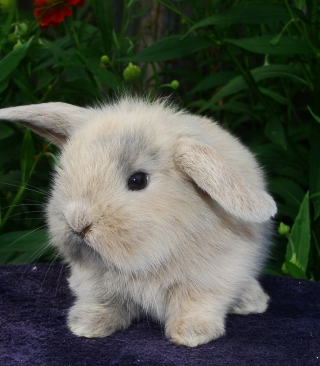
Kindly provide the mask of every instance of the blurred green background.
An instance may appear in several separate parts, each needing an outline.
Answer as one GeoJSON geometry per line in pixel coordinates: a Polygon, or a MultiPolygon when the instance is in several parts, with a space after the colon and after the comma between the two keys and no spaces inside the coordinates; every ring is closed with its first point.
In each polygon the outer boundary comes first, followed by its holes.
{"type": "MultiPolygon", "coordinates": [[[[269,182],[269,190],[277,201],[279,212],[275,220],[274,246],[265,272],[320,281],[320,59],[319,2],[314,0],[269,0],[265,1],[219,0],[156,0],[152,1],[66,0],[44,0],[28,1],[0,0],[0,46],[1,50],[0,71],[0,108],[27,104],[58,101],[81,105],[89,105],[112,98],[123,91],[139,94],[148,94],[151,99],[167,95],[177,104],[197,114],[202,114],[217,120],[227,129],[238,136],[255,154],[265,169],[269,182]]],[[[18,125],[0,122],[0,264],[14,264],[60,260],[47,244],[48,240],[45,227],[44,206],[48,196],[53,165],[57,163],[57,149],[18,125]]]]}

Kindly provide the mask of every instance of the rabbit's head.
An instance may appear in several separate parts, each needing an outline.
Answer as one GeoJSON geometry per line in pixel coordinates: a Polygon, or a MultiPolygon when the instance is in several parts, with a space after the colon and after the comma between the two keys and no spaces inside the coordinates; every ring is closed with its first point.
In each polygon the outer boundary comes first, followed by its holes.
{"type": "Polygon", "coordinates": [[[23,124],[61,147],[60,164],[56,169],[51,195],[47,210],[47,217],[52,242],[69,261],[79,261],[85,265],[86,261],[95,261],[118,268],[123,271],[148,271],[166,263],[179,251],[183,243],[201,241],[200,233],[212,226],[227,225],[228,220],[252,223],[263,223],[276,213],[275,203],[265,190],[262,173],[251,154],[233,137],[214,122],[179,111],[161,102],[148,103],[142,100],[126,98],[116,103],[96,108],[84,108],[62,103],[50,103],[1,109],[0,119],[10,120],[23,124]]]}

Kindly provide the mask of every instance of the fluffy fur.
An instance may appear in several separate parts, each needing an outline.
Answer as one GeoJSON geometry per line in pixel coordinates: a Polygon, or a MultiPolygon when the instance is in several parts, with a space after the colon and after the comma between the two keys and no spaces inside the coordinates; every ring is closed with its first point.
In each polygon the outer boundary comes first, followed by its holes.
{"type": "Polygon", "coordinates": [[[120,329],[128,327],[132,320],[145,312],[164,323],[166,336],[175,343],[190,346],[197,346],[222,336],[225,331],[225,317],[228,312],[243,314],[265,312],[269,299],[256,280],[269,247],[270,218],[276,213],[275,203],[266,191],[263,174],[252,154],[235,138],[213,121],[179,111],[161,102],[149,103],[139,99],[124,98],[113,104],[95,108],[83,108],[61,103],[51,103],[4,109],[0,111],[0,118],[24,124],[61,147],[60,166],[56,170],[50,201],[47,208],[47,218],[52,243],[71,266],[70,287],[77,298],[69,313],[68,326],[75,335],[87,337],[105,337],[120,329]],[[127,189],[128,176],[140,171],[147,173],[150,181],[145,189],[133,191],[127,189]]]}

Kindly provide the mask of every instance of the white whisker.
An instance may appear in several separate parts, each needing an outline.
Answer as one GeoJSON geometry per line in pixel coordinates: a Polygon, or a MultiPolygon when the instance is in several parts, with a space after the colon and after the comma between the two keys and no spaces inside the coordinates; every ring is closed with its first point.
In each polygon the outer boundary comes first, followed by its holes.
{"type": "Polygon", "coordinates": [[[45,204],[43,203],[23,203],[25,204],[20,204],[12,205],[1,207],[1,210],[4,210],[12,207],[27,206],[45,206],[45,204]]]}
{"type": "MultiPolygon", "coordinates": [[[[28,183],[29,184],[26,184],[27,189],[29,187],[36,190],[40,190],[38,191],[44,194],[48,193],[47,192],[47,191],[41,189],[28,183]]],[[[21,186],[21,182],[19,181],[12,180],[12,182],[18,185],[20,184],[21,186]]]]}
{"type": "Polygon", "coordinates": [[[36,262],[36,260],[40,258],[47,249],[47,245],[43,245],[38,249],[30,254],[30,255],[27,260],[28,263],[32,263],[36,262]]]}
{"type": "MultiPolygon", "coordinates": [[[[39,193],[45,195],[43,194],[47,194],[47,192],[39,190],[31,189],[27,187],[24,187],[24,189],[34,192],[39,193]]],[[[6,185],[19,188],[19,189],[23,186],[19,185],[14,185],[16,184],[1,182],[0,180],[0,184],[6,185]]]]}
{"type": "MultiPolygon", "coordinates": [[[[50,270],[52,266],[55,262],[55,260],[58,256],[60,254],[56,253],[49,264],[49,265],[43,278],[40,288],[42,288],[50,270]]],[[[50,245],[51,244],[47,244],[48,248],[50,245]]],[[[60,272],[61,274],[61,269],[60,272]]],[[[60,278],[60,273],[59,276],[60,278]]]]}
{"type": "Polygon", "coordinates": [[[18,218],[10,219],[9,217],[7,221],[9,222],[13,222],[11,221],[15,222],[15,221],[19,222],[23,222],[27,220],[30,221],[38,220],[39,221],[44,221],[44,219],[43,218],[39,218],[36,217],[32,218],[27,218],[29,219],[23,218],[18,218]]]}
{"type": "Polygon", "coordinates": [[[45,225],[43,225],[23,235],[17,239],[12,243],[9,245],[11,246],[23,238],[45,227],[47,226],[45,225]]]}
{"type": "Polygon", "coordinates": [[[45,211],[43,210],[39,211],[34,211],[22,212],[11,215],[10,214],[10,218],[14,217],[15,216],[29,214],[27,215],[34,213],[43,213],[44,215],[45,211]]]}

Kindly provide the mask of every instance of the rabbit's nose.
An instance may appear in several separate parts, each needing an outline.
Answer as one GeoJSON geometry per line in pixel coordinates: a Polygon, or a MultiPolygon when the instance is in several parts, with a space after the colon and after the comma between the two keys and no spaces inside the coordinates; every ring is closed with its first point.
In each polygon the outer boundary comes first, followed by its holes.
{"type": "Polygon", "coordinates": [[[66,208],[64,215],[69,226],[73,232],[82,237],[85,237],[89,232],[92,226],[92,219],[90,214],[90,210],[88,209],[87,205],[82,202],[71,202],[66,208]]]}
{"type": "Polygon", "coordinates": [[[85,226],[79,233],[77,232],[81,237],[85,237],[90,230],[92,225],[93,224],[88,224],[90,225],[85,226]]]}

